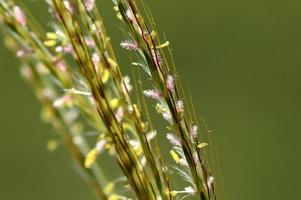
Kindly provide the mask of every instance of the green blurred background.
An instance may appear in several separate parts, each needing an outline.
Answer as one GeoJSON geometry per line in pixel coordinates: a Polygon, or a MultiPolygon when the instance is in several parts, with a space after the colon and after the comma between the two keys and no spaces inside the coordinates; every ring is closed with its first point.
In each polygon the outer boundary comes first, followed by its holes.
{"type": "MultiPolygon", "coordinates": [[[[182,1],[163,0],[159,1],[148,1],[160,29],[165,32],[173,47],[177,64],[185,86],[190,86],[197,110],[205,119],[214,133],[218,146],[227,200],[279,200],[300,198],[301,164],[300,148],[301,132],[300,102],[301,72],[301,2],[297,0],[188,0],[182,1]]],[[[66,150],[61,147],[56,153],[49,153],[46,149],[46,142],[51,136],[51,129],[40,122],[39,115],[40,107],[25,83],[19,78],[18,63],[12,54],[4,48],[2,41],[0,51],[0,111],[0,199],[15,200],[19,199],[32,200],[93,200],[94,196],[76,172],[66,150]]],[[[30,5],[30,9],[46,24],[48,15],[43,0],[22,0],[23,3],[30,5]]],[[[112,31],[117,25],[111,22],[112,7],[110,1],[102,0],[105,22],[112,31]]]]}

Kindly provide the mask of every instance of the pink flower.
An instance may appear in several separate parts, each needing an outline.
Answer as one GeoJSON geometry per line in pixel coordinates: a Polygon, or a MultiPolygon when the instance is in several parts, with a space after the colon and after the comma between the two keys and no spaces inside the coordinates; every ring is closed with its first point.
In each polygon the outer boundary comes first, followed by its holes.
{"type": "Polygon", "coordinates": [[[19,8],[21,7],[15,6],[13,10],[16,21],[21,25],[24,26],[26,25],[26,18],[24,12],[19,8]]]}

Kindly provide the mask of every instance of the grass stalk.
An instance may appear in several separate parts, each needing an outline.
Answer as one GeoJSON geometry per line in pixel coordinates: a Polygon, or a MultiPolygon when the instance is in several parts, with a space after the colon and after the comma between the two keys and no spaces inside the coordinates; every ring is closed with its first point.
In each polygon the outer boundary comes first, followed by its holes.
{"type": "Polygon", "coordinates": [[[134,85],[140,97],[136,103],[131,92],[133,86],[129,83],[129,78],[122,73],[123,64],[118,63],[112,43],[101,14],[94,0],[46,0],[52,17],[51,32],[46,32],[32,19],[12,0],[0,0],[0,16],[8,47],[15,51],[22,64],[21,70],[23,75],[29,83],[42,105],[46,121],[51,123],[57,131],[88,183],[95,192],[97,198],[102,200],[135,199],[163,200],[182,199],[189,197],[195,197],[202,200],[211,200],[216,199],[213,177],[206,164],[204,149],[208,144],[200,140],[197,123],[194,116],[194,111],[184,108],[184,97],[171,52],[168,41],[161,43],[154,21],[149,10],[143,1],[127,0],[113,0],[114,10],[124,29],[127,38],[121,42],[121,47],[127,49],[135,58],[132,64],[141,68],[153,89],[143,89],[145,84],[138,84],[140,78],[135,80],[134,85]],[[170,154],[176,164],[170,164],[162,154],[155,129],[157,126],[148,111],[146,100],[144,96],[151,98],[155,103],[156,110],[166,121],[166,137],[172,146],[170,154]],[[108,154],[111,162],[119,166],[120,177],[106,177],[104,171],[107,166],[96,159],[108,154]],[[172,170],[176,171],[182,182],[189,185],[181,190],[172,189],[171,174],[172,170]],[[92,129],[96,133],[92,142],[85,131],[92,129]]]}

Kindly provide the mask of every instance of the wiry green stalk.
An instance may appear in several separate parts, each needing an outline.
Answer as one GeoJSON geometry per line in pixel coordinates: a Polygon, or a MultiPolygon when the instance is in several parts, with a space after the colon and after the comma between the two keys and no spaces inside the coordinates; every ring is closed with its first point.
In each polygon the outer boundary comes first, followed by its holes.
{"type": "MultiPolygon", "coordinates": [[[[100,116],[107,126],[108,130],[115,145],[114,146],[118,155],[118,161],[122,169],[126,174],[131,185],[140,199],[156,199],[157,197],[156,190],[158,190],[148,177],[153,176],[158,178],[158,168],[154,163],[150,156],[148,156],[151,172],[156,174],[156,176],[148,174],[146,170],[148,166],[142,166],[141,162],[138,157],[129,144],[127,140],[124,127],[118,121],[114,115],[114,109],[109,105],[110,98],[102,80],[99,78],[91,60],[87,46],[84,42],[83,35],[79,22],[75,19],[74,15],[70,14],[64,7],[61,1],[54,1],[53,3],[58,14],[74,48],[77,60],[85,76],[89,82],[93,96],[96,100],[97,108],[100,116]]],[[[120,85],[122,81],[118,68],[117,63],[111,53],[104,48],[105,45],[109,45],[107,38],[100,22],[99,27],[92,18],[86,20],[83,14],[82,16],[84,23],[89,23],[90,20],[91,25],[95,25],[96,30],[100,30],[96,36],[94,33],[94,38],[104,38],[104,40],[95,40],[102,45],[98,47],[98,50],[102,56],[104,67],[110,71],[112,75],[113,83],[121,101],[127,102],[128,105],[134,108],[129,99],[127,92],[122,92],[120,85]]],[[[139,138],[142,144],[146,144],[145,135],[145,130],[144,123],[138,117],[138,112],[135,108],[131,118],[135,126],[131,128],[139,138]]],[[[81,2],[76,2],[79,7],[79,12],[86,12],[81,2]]],[[[142,148],[146,151],[146,155],[150,154],[150,148],[142,148]]]]}
{"type": "Polygon", "coordinates": [[[170,128],[178,134],[181,139],[181,145],[187,161],[196,187],[200,195],[201,199],[210,199],[215,198],[214,196],[213,185],[209,185],[207,184],[210,177],[205,166],[204,166],[198,146],[199,142],[197,137],[191,138],[191,132],[192,124],[183,110],[179,110],[183,108],[177,108],[177,103],[182,104],[181,96],[180,96],[176,81],[175,81],[166,58],[165,59],[164,51],[161,51],[156,47],[160,45],[155,35],[153,34],[157,32],[151,32],[149,28],[144,21],[143,17],[139,10],[135,1],[133,0],[117,0],[115,3],[118,8],[119,13],[120,13],[125,24],[129,29],[132,39],[137,46],[137,49],[141,55],[142,59],[146,62],[142,64],[147,66],[150,72],[151,80],[159,96],[158,99],[169,111],[171,124],[170,128]],[[162,60],[166,62],[161,62],[162,60]]]}
{"type": "Polygon", "coordinates": [[[17,54],[23,64],[23,74],[31,84],[42,104],[50,121],[61,136],[79,166],[82,170],[89,184],[95,191],[99,199],[107,199],[112,200],[137,198],[143,200],[168,200],[195,196],[202,200],[214,200],[215,196],[213,178],[205,166],[202,149],[208,144],[199,142],[196,123],[188,110],[184,110],[182,91],[178,88],[178,81],[170,66],[174,66],[172,57],[168,59],[163,48],[168,46],[168,42],[161,44],[155,28],[149,25],[154,23],[151,17],[147,23],[134,0],[114,0],[115,10],[119,19],[123,21],[128,33],[128,40],[121,43],[121,47],[134,51],[138,59],[133,65],[140,66],[145,72],[154,88],[143,92],[147,96],[157,100],[156,109],[169,124],[167,138],[172,145],[171,155],[177,165],[171,167],[165,166],[165,158],[161,155],[155,132],[151,125],[153,121],[143,107],[146,105],[135,104],[130,94],[131,86],[127,77],[123,76],[121,68],[116,58],[111,41],[99,12],[94,4],[94,0],[46,0],[54,19],[52,23],[53,32],[46,33],[39,29],[27,18],[20,7],[16,6],[13,0],[0,0],[0,16],[3,23],[5,32],[9,40],[8,44],[17,54]],[[101,171],[107,165],[96,160],[104,153],[110,154],[112,163],[118,163],[124,177],[114,177],[106,178],[101,171]],[[183,190],[175,190],[170,180],[170,173],[172,167],[189,185],[183,190]],[[96,131],[98,136],[91,148],[86,135],[85,130],[91,128],[96,131]]]}

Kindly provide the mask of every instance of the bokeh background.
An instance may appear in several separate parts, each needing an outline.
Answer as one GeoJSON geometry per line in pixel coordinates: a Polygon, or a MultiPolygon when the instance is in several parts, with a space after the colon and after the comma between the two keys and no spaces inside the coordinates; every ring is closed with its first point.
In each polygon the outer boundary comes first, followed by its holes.
{"type": "MultiPolygon", "coordinates": [[[[182,1],[164,0],[162,1],[147,1],[161,30],[165,32],[173,47],[176,61],[185,86],[189,86],[194,100],[197,112],[205,118],[216,139],[220,157],[220,164],[225,184],[225,200],[279,200],[300,198],[301,162],[301,119],[300,115],[301,109],[301,79],[301,0],[189,0],[182,1]]],[[[21,199],[28,200],[93,200],[94,196],[76,172],[65,148],[60,148],[57,152],[49,153],[46,149],[46,141],[51,137],[51,128],[40,122],[39,113],[40,107],[25,83],[19,77],[18,64],[13,55],[3,47],[2,41],[0,47],[0,182],[0,199],[13,200],[21,199]]],[[[48,13],[42,0],[18,0],[28,5],[30,10],[45,24],[47,24],[48,13]]],[[[114,31],[116,24],[112,23],[112,6],[110,1],[99,0],[106,24],[114,31]]],[[[113,39],[115,33],[111,32],[113,39]]]]}

